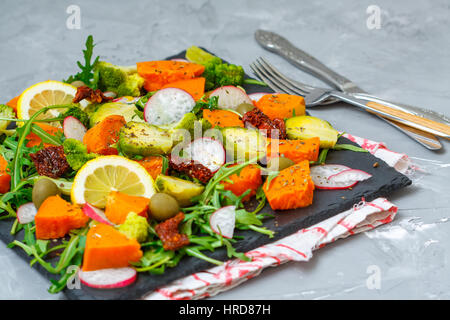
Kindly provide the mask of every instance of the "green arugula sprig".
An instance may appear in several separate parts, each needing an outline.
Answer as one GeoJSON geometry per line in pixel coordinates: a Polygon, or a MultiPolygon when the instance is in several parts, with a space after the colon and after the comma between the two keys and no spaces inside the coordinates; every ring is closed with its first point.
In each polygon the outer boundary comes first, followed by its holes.
{"type": "Polygon", "coordinates": [[[79,61],[76,62],[81,71],[74,75],[72,75],[67,79],[62,81],[67,83],[71,83],[75,81],[82,81],[85,85],[90,87],[93,89],[97,89],[98,78],[98,74],[95,70],[96,65],[99,60],[99,56],[96,57],[93,62],[91,62],[93,55],[93,50],[95,46],[92,35],[89,35],[85,43],[86,49],[83,50],[84,61],[84,65],[79,61]]]}
{"type": "Polygon", "coordinates": [[[149,230],[151,235],[150,240],[140,246],[146,248],[143,258],[135,266],[137,271],[161,274],[166,268],[175,266],[181,258],[186,255],[201,259],[217,265],[224,263],[207,255],[203,251],[214,252],[217,248],[225,247],[229,258],[233,257],[247,261],[251,260],[244,253],[236,251],[233,245],[241,237],[235,236],[231,239],[226,239],[212,230],[209,224],[210,216],[217,210],[223,207],[231,205],[236,206],[236,230],[251,230],[265,234],[270,237],[274,237],[274,232],[262,226],[262,220],[271,215],[257,214],[265,205],[265,196],[260,187],[257,193],[258,207],[252,212],[247,211],[241,200],[250,192],[248,191],[238,197],[230,191],[225,189],[220,182],[226,180],[230,175],[238,173],[249,164],[256,163],[256,158],[238,165],[225,164],[213,177],[206,186],[202,195],[192,199],[196,204],[182,209],[186,217],[180,227],[180,232],[189,236],[190,244],[175,252],[165,251],[162,247],[162,242],[158,239],[152,225],[149,230]]]}

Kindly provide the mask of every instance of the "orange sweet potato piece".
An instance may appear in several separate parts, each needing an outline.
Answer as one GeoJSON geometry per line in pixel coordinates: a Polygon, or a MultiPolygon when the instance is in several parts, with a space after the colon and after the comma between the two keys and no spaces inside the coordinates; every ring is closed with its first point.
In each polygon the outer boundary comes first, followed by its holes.
{"type": "MultiPolygon", "coordinates": [[[[53,135],[54,136],[60,133],[62,133],[62,129],[57,127],[52,126],[45,123],[34,123],[36,124],[49,134],[53,135]]],[[[31,147],[40,145],[42,141],[40,137],[31,131],[26,137],[28,141],[26,145],[27,147],[31,147]]],[[[55,146],[49,143],[45,143],[43,145],[46,149],[46,147],[55,146]]]]}
{"type": "Polygon", "coordinates": [[[8,174],[7,169],[8,162],[0,155],[0,194],[3,194],[9,191],[10,189],[11,176],[8,174]]]}
{"type": "Polygon", "coordinates": [[[110,146],[117,142],[119,138],[119,132],[122,127],[126,124],[124,117],[120,115],[112,115],[107,117],[93,127],[87,131],[83,138],[83,142],[87,147],[88,152],[91,152],[103,155],[117,155],[118,153],[117,149],[110,146]]]}
{"type": "Polygon", "coordinates": [[[152,177],[155,180],[157,176],[162,173],[163,163],[163,158],[159,156],[147,156],[140,160],[136,161],[143,166],[152,177]]]}
{"type": "Polygon", "coordinates": [[[51,239],[60,238],[67,234],[70,230],[80,228],[85,226],[89,219],[83,212],[81,208],[66,201],[59,196],[55,195],[47,198],[41,205],[35,217],[36,233],[36,239],[51,239]]]}
{"type": "Polygon", "coordinates": [[[238,114],[227,110],[215,110],[203,109],[203,117],[211,123],[212,127],[244,127],[244,123],[240,118],[238,114]]]}
{"type": "Polygon", "coordinates": [[[177,81],[191,79],[201,75],[204,71],[204,67],[203,65],[185,62],[164,60],[162,61],[150,61],[137,63],[137,71],[139,75],[145,79],[144,88],[148,91],[155,91],[160,89],[165,85],[177,81]]]}
{"type": "Polygon", "coordinates": [[[262,183],[261,170],[257,166],[253,165],[248,165],[241,170],[238,174],[233,174],[227,178],[233,182],[224,181],[220,183],[224,184],[224,189],[232,191],[236,196],[241,196],[245,192],[250,189],[250,193],[243,198],[243,201],[247,201],[251,199],[251,197],[255,195],[257,190],[262,183]]]}
{"type": "Polygon", "coordinates": [[[12,108],[16,113],[17,111],[17,103],[20,97],[20,96],[20,95],[13,98],[8,102],[5,104],[12,108]]]}
{"type": "Polygon", "coordinates": [[[319,152],[320,139],[317,137],[304,140],[286,140],[268,139],[267,150],[267,159],[271,159],[273,157],[283,157],[288,158],[297,163],[303,160],[313,161],[317,161],[319,152]]]}
{"type": "Polygon", "coordinates": [[[195,78],[186,80],[182,80],[170,83],[163,86],[162,89],[165,88],[169,88],[169,87],[182,89],[184,90],[193,96],[194,100],[197,101],[204,95],[205,85],[205,78],[201,77],[197,77],[199,78],[195,78]]]}
{"type": "Polygon", "coordinates": [[[105,208],[105,214],[108,219],[112,222],[116,224],[121,224],[125,222],[128,213],[133,212],[137,213],[139,215],[148,218],[147,212],[149,203],[149,198],[128,195],[124,193],[116,191],[112,191],[108,195],[105,208]]]}
{"type": "Polygon", "coordinates": [[[140,248],[140,244],[134,239],[130,239],[111,226],[103,224],[98,224],[90,228],[86,237],[86,242],[83,260],[82,271],[91,271],[108,268],[116,268],[127,267],[130,262],[138,262],[143,254],[140,248]]]}
{"type": "Polygon", "coordinates": [[[312,204],[313,198],[314,184],[310,176],[309,161],[305,160],[283,170],[273,179],[268,183],[267,179],[263,186],[263,190],[270,205],[273,210],[282,210],[293,209],[301,207],[305,207],[312,204]]]}
{"type": "Polygon", "coordinates": [[[262,97],[257,101],[255,105],[259,109],[265,114],[272,120],[277,119],[275,118],[281,119],[290,118],[294,116],[305,115],[305,105],[304,98],[300,96],[285,94],[267,94],[262,97]]]}

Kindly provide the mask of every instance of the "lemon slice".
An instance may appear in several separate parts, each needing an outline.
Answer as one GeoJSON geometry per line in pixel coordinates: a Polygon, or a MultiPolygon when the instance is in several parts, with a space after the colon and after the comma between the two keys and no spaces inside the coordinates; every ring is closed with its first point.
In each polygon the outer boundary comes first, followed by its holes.
{"type": "Polygon", "coordinates": [[[99,157],[89,161],[79,170],[75,177],[71,191],[71,199],[73,203],[80,204],[89,203],[94,206],[100,208],[104,208],[106,204],[106,198],[111,191],[118,191],[129,195],[150,198],[155,192],[153,179],[147,171],[138,163],[124,157],[112,155],[99,157]]]}
{"type": "MultiPolygon", "coordinates": [[[[28,119],[39,110],[48,106],[70,104],[75,96],[77,91],[77,88],[69,84],[58,81],[49,80],[49,81],[40,82],[26,89],[21,95],[17,103],[17,114],[19,119],[28,119]]],[[[63,112],[63,109],[54,109],[38,116],[38,119],[47,119],[56,117],[63,112]]],[[[85,100],[81,104],[83,108],[87,103],[85,100]]]]}

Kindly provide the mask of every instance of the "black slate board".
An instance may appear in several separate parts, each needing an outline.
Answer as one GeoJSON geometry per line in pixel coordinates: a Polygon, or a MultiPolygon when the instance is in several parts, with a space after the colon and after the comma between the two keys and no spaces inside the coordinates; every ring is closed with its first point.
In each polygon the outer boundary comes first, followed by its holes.
{"type": "MultiPolygon", "coordinates": [[[[373,175],[370,179],[358,184],[350,190],[316,190],[314,194],[314,203],[309,207],[293,210],[289,210],[278,213],[272,211],[268,205],[261,211],[274,214],[276,218],[265,220],[264,226],[276,232],[275,237],[271,239],[264,235],[251,231],[240,231],[235,233],[246,238],[236,243],[235,247],[238,251],[245,252],[287,236],[301,229],[306,228],[331,217],[350,208],[364,197],[367,202],[380,197],[388,196],[394,191],[412,184],[410,180],[390,167],[384,162],[368,153],[362,153],[343,150],[344,151],[330,151],[327,158],[328,163],[347,165],[352,168],[363,170],[373,175]],[[376,167],[372,166],[376,162],[380,164],[376,167]]],[[[190,274],[210,268],[215,265],[193,257],[184,257],[175,268],[168,268],[163,275],[139,274],[138,279],[134,284],[122,289],[104,290],[93,289],[82,285],[82,289],[64,290],[65,295],[70,299],[137,299],[159,287],[190,274]]],[[[15,239],[10,233],[11,223],[6,221],[0,221],[0,238],[4,243],[9,243],[15,239]]],[[[255,85],[248,85],[244,87],[248,93],[263,92],[272,92],[269,88],[255,85]]],[[[216,259],[223,261],[227,260],[226,250],[220,249],[212,253],[205,253],[216,259]]],[[[49,279],[56,278],[36,263],[33,267],[49,279]]],[[[18,247],[12,249],[29,263],[30,258],[18,247]]],[[[340,137],[339,143],[355,144],[350,140],[340,137]]],[[[168,58],[184,58],[185,51],[177,55],[168,58]]],[[[22,240],[24,235],[19,232],[17,239],[22,240]]]]}

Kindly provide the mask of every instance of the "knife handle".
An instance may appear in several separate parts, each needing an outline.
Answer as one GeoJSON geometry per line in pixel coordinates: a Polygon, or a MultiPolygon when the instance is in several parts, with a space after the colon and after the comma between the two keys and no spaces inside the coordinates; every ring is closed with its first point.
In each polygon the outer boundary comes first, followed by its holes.
{"type": "Polygon", "coordinates": [[[379,114],[376,111],[382,112],[384,117],[399,121],[407,125],[414,127],[418,129],[426,129],[424,128],[432,129],[436,135],[449,139],[450,137],[450,126],[440,122],[433,121],[433,120],[421,117],[399,110],[395,109],[379,103],[371,101],[366,103],[367,111],[372,113],[379,114]]]}
{"type": "Polygon", "coordinates": [[[304,71],[313,75],[330,84],[334,87],[336,87],[341,91],[348,91],[349,87],[355,86],[350,80],[336,73],[321,62],[302,50],[294,46],[293,44],[283,37],[275,33],[263,30],[257,30],[255,33],[255,38],[258,43],[266,49],[272,52],[279,54],[291,63],[304,71]]]}

